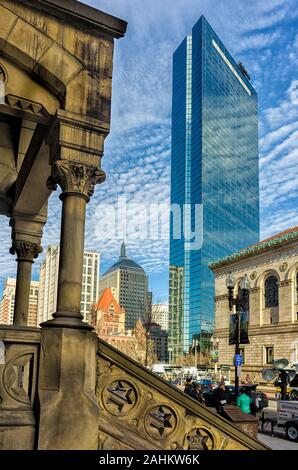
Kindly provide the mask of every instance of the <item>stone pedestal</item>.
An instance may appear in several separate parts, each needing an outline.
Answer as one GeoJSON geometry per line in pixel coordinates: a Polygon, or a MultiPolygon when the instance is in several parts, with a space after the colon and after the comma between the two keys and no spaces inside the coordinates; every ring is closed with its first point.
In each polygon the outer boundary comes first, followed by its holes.
{"type": "Polygon", "coordinates": [[[34,410],[36,393],[37,372],[39,357],[40,329],[16,326],[0,325],[0,451],[9,450],[34,450],[36,439],[36,419],[34,410]]]}
{"type": "Polygon", "coordinates": [[[38,449],[43,450],[96,450],[98,446],[98,426],[99,408],[95,395],[97,338],[95,333],[85,330],[54,327],[45,328],[42,331],[42,342],[38,391],[40,411],[38,449]]]}
{"type": "Polygon", "coordinates": [[[221,415],[229,421],[236,425],[244,432],[257,440],[258,429],[258,425],[259,421],[254,415],[248,414],[242,412],[239,407],[232,405],[228,405],[223,408],[221,415]]]}

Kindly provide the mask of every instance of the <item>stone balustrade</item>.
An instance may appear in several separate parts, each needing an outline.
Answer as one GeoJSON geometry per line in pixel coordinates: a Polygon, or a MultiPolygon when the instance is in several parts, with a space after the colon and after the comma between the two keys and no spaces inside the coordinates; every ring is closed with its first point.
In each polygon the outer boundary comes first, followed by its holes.
{"type": "Polygon", "coordinates": [[[6,326],[0,325],[0,450],[34,450],[36,433],[36,418],[34,410],[38,370],[40,343],[40,328],[18,327],[6,326]]]}
{"type": "Polygon", "coordinates": [[[97,377],[96,394],[100,409],[99,416],[98,449],[107,450],[115,449],[122,450],[203,450],[265,449],[264,445],[259,442],[203,405],[199,404],[179,390],[112,347],[99,339],[97,359],[97,377]]]}

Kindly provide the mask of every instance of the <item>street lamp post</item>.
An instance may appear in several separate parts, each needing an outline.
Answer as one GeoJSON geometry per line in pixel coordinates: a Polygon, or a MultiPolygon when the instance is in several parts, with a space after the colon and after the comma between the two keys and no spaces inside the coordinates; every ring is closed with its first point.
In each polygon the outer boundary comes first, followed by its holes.
{"type": "Polygon", "coordinates": [[[244,312],[248,310],[248,304],[250,284],[247,274],[241,279],[240,284],[240,292],[234,297],[233,293],[236,283],[235,279],[230,272],[226,280],[226,284],[229,294],[228,298],[230,311],[232,311],[234,305],[236,308],[236,330],[235,353],[235,397],[237,400],[239,389],[239,370],[236,364],[236,358],[240,353],[240,314],[241,308],[244,312]]]}
{"type": "Polygon", "coordinates": [[[210,340],[212,345],[212,351],[213,353],[216,352],[216,356],[215,354],[213,358],[214,366],[214,372],[215,378],[217,378],[217,374],[218,356],[219,343],[219,339],[217,336],[215,340],[213,336],[212,336],[210,340]],[[215,344],[215,349],[214,346],[214,342],[215,344]]]}
{"type": "Polygon", "coordinates": [[[198,347],[199,343],[198,339],[193,339],[194,356],[194,363],[195,363],[194,365],[196,373],[196,379],[197,377],[197,369],[198,357],[197,355],[198,351],[198,347]]]}

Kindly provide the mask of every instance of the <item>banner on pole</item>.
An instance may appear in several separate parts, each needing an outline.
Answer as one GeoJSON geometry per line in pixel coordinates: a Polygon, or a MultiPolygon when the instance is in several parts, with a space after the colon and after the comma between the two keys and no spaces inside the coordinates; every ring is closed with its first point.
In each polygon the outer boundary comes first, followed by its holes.
{"type": "Polygon", "coordinates": [[[249,316],[248,312],[246,311],[242,311],[240,314],[240,344],[249,344],[248,332],[249,316]]]}
{"type": "Polygon", "coordinates": [[[233,315],[230,315],[229,336],[229,345],[231,345],[236,344],[237,340],[237,330],[236,326],[237,322],[237,318],[236,314],[231,314],[233,315]]]}

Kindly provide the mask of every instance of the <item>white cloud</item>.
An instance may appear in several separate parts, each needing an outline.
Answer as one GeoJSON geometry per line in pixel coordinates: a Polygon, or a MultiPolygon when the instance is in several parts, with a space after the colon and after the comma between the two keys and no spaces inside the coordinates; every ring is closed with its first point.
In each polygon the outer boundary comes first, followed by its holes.
{"type": "MultiPolygon", "coordinates": [[[[106,141],[103,166],[107,173],[107,181],[96,189],[95,194],[88,206],[86,225],[86,248],[101,251],[105,265],[111,264],[118,256],[120,240],[100,240],[96,234],[96,226],[101,223],[100,204],[116,202],[118,195],[126,194],[129,200],[142,204],[165,202],[169,199],[170,167],[171,90],[172,53],[203,13],[235,58],[240,53],[241,59],[254,76],[254,84],[258,86],[260,104],[261,138],[261,185],[262,233],[266,236],[297,222],[297,211],[295,207],[297,172],[295,165],[297,141],[297,108],[295,87],[297,83],[297,77],[289,77],[294,72],[290,69],[297,57],[296,53],[298,34],[295,38],[287,24],[295,14],[295,0],[269,0],[259,1],[229,0],[222,2],[215,0],[153,0],[149,1],[133,0],[94,0],[85,2],[128,21],[128,30],[125,38],[115,42],[115,61],[114,68],[111,134],[106,141]]],[[[129,245],[129,254],[142,264],[149,272],[166,271],[168,266],[168,241],[148,241],[141,243],[133,240],[129,245]]],[[[56,194],[51,197],[49,207],[49,221],[45,228],[44,246],[59,242],[61,205],[56,194]]],[[[0,219],[1,241],[0,273],[11,274],[16,272],[15,258],[8,254],[10,243],[10,231],[7,219],[0,219]]],[[[38,261],[33,269],[38,270],[38,261]]]]}
{"type": "Polygon", "coordinates": [[[237,48],[237,52],[241,52],[245,50],[252,49],[263,49],[274,44],[280,37],[280,33],[278,32],[273,32],[271,33],[262,33],[252,34],[248,36],[244,36],[240,42],[239,43],[237,48]]]}
{"type": "Polygon", "coordinates": [[[261,139],[260,140],[260,148],[262,152],[266,151],[270,147],[286,137],[293,131],[298,130],[298,121],[294,121],[294,122],[285,125],[278,128],[271,132],[269,132],[261,139]]]}

